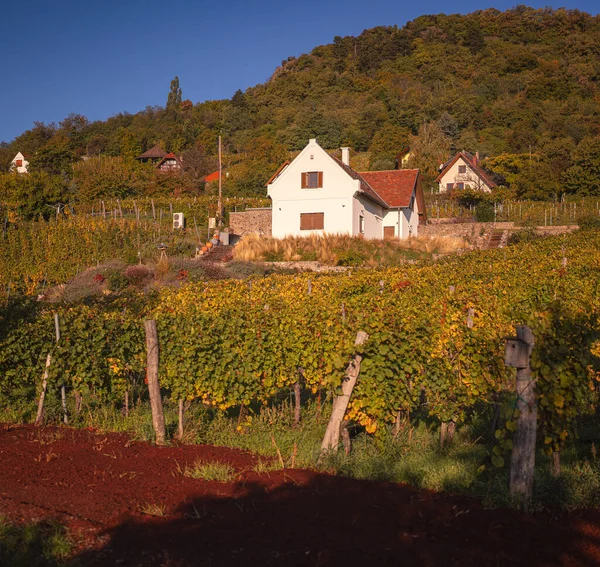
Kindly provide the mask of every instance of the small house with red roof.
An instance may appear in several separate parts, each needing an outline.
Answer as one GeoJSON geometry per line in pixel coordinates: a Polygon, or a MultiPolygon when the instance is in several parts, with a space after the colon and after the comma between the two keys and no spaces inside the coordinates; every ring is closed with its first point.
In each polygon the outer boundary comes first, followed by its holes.
{"type": "Polygon", "coordinates": [[[24,154],[20,152],[18,152],[11,162],[10,166],[9,171],[13,172],[22,173],[28,173],[29,162],[24,154]]]}
{"type": "Polygon", "coordinates": [[[479,190],[485,192],[490,192],[496,185],[486,172],[480,167],[478,151],[475,155],[462,151],[440,167],[440,172],[435,182],[439,184],[439,192],[443,193],[454,190],[470,189],[479,190]]]}
{"type": "Polygon", "coordinates": [[[183,164],[181,158],[172,153],[167,153],[157,164],[157,169],[167,172],[175,171],[179,171],[183,169],[183,164]]]}
{"type": "Polygon", "coordinates": [[[342,160],[331,155],[320,146],[314,138],[308,144],[293,161],[284,163],[267,183],[267,192],[272,201],[272,235],[277,238],[288,236],[335,233],[365,236],[370,239],[404,239],[418,234],[418,225],[426,220],[425,205],[419,170],[397,170],[359,173],[349,166],[349,148],[342,148],[342,160]]]}
{"type": "Polygon", "coordinates": [[[213,172],[212,173],[205,177],[204,181],[207,183],[218,181],[219,177],[219,170],[213,172]]]}

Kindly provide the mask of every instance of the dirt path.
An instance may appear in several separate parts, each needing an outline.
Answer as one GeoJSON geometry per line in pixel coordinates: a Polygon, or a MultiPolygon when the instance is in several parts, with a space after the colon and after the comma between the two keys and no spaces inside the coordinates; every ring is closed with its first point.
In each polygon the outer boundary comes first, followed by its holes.
{"type": "Polygon", "coordinates": [[[257,458],[243,451],[207,446],[158,447],[130,441],[127,436],[61,428],[36,429],[29,426],[0,425],[0,513],[16,523],[56,519],[68,525],[79,543],[77,559],[85,565],[320,566],[382,565],[465,566],[545,565],[600,566],[600,513],[597,509],[582,513],[525,515],[511,510],[486,510],[473,500],[411,488],[403,485],[352,480],[304,470],[289,470],[258,474],[253,470],[257,458]],[[235,467],[237,477],[233,483],[208,482],[184,477],[179,470],[198,459],[224,461],[235,467]],[[153,503],[164,508],[164,517],[148,516],[141,509],[153,503]]]}

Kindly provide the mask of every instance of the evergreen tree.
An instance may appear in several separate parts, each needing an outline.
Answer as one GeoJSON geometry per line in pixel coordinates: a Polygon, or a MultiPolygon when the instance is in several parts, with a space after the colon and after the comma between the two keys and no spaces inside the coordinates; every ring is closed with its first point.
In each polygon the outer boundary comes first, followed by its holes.
{"type": "Polygon", "coordinates": [[[178,109],[182,101],[182,90],[180,86],[178,77],[177,76],[170,82],[170,93],[169,91],[166,107],[168,109],[178,109]]]}

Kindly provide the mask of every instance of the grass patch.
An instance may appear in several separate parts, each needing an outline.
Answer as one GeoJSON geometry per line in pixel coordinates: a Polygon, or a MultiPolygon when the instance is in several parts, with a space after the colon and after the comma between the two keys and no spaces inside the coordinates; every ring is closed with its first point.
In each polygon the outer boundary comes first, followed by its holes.
{"type": "Polygon", "coordinates": [[[152,516],[157,517],[166,517],[166,506],[162,504],[148,503],[144,503],[140,508],[140,512],[143,514],[152,516]]]}
{"type": "Polygon", "coordinates": [[[65,565],[73,550],[73,543],[65,527],[53,522],[45,522],[30,524],[22,526],[9,523],[4,518],[0,517],[0,565],[15,567],[51,567],[65,565]]]}
{"type": "MultiPolygon", "coordinates": [[[[317,401],[305,396],[300,425],[295,426],[292,399],[287,397],[269,404],[250,408],[240,421],[237,408],[224,412],[197,402],[186,412],[186,441],[248,450],[260,458],[252,470],[259,474],[283,468],[310,468],[359,479],[405,483],[421,488],[465,494],[481,500],[488,506],[510,506],[509,477],[510,455],[505,455],[506,467],[479,472],[480,465],[486,461],[494,445],[490,421],[492,409],[484,405],[469,417],[469,425],[458,426],[453,442],[442,449],[439,444],[439,424],[416,414],[395,437],[389,425],[380,426],[375,435],[369,435],[358,427],[351,427],[352,451],[347,457],[342,450],[321,459],[320,447],[331,409],[330,400],[317,401]]],[[[581,420],[575,443],[561,454],[562,475],[558,478],[552,477],[550,460],[540,449],[536,457],[536,465],[533,509],[548,508],[570,509],[600,507],[600,462],[593,443],[598,437],[598,422],[595,416],[581,420]]],[[[154,441],[149,402],[137,399],[126,418],[120,406],[92,404],[77,416],[73,415],[70,424],[103,430],[125,432],[138,440],[154,441]]],[[[194,478],[224,482],[234,480],[234,469],[223,463],[196,462],[179,470],[180,474],[194,478]]],[[[177,431],[177,401],[166,398],[163,404],[168,437],[173,438],[177,431]]],[[[52,442],[52,436],[40,434],[39,442],[52,442]]],[[[19,416],[16,409],[11,415],[17,423],[19,416]]],[[[55,422],[60,420],[61,414],[57,410],[55,422]]]]}
{"type": "Polygon", "coordinates": [[[317,405],[313,402],[308,403],[303,412],[303,419],[298,427],[294,427],[293,418],[293,407],[288,400],[273,406],[263,406],[238,426],[237,416],[230,417],[220,412],[215,414],[210,421],[200,430],[197,442],[231,447],[249,451],[255,454],[269,458],[274,467],[281,468],[281,460],[285,468],[314,467],[320,455],[320,445],[329,416],[328,412],[317,418],[317,405]]]}
{"type": "Polygon", "coordinates": [[[187,477],[202,480],[209,481],[228,482],[234,479],[235,475],[235,470],[230,464],[217,461],[204,461],[198,460],[193,463],[193,465],[188,465],[182,470],[182,474],[187,477]]]}

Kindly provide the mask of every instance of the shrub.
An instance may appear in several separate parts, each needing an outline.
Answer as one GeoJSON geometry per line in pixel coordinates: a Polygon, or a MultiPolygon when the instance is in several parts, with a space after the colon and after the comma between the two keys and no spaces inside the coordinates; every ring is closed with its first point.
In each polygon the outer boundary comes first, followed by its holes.
{"type": "Polygon", "coordinates": [[[457,189],[452,191],[450,195],[451,199],[455,200],[459,206],[466,208],[470,208],[472,206],[477,206],[484,200],[484,196],[482,192],[474,190],[469,188],[463,189],[457,189]]]}
{"type": "Polygon", "coordinates": [[[495,220],[495,216],[494,205],[490,202],[486,201],[482,201],[475,207],[475,217],[478,222],[492,222],[495,220]]]}
{"type": "Polygon", "coordinates": [[[234,261],[227,265],[227,271],[230,277],[237,279],[243,279],[253,275],[265,275],[265,269],[263,265],[250,262],[234,261]]]}
{"type": "Polygon", "coordinates": [[[363,265],[366,259],[364,255],[356,250],[350,249],[339,252],[338,255],[336,264],[339,266],[359,266],[363,265]]]}
{"type": "Polygon", "coordinates": [[[264,252],[264,260],[268,262],[272,262],[283,261],[283,252],[277,249],[273,249],[275,250],[268,250],[264,252]]]}
{"type": "Polygon", "coordinates": [[[535,228],[530,227],[517,231],[511,232],[508,240],[508,244],[512,245],[531,242],[535,240],[539,239],[543,237],[543,235],[537,232],[535,228]]]}
{"type": "Polygon", "coordinates": [[[108,286],[111,291],[116,292],[121,291],[125,289],[129,286],[129,281],[125,274],[117,269],[113,268],[106,271],[106,278],[108,281],[108,286]]]}
{"type": "Polygon", "coordinates": [[[143,265],[132,265],[127,267],[124,274],[129,284],[138,287],[142,287],[150,281],[153,277],[153,273],[147,266],[143,265]]]}
{"type": "Polygon", "coordinates": [[[583,215],[578,219],[578,225],[580,229],[585,230],[591,230],[600,228],[600,217],[593,214],[589,214],[583,215]]]}

